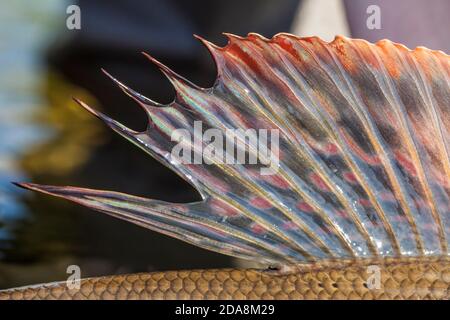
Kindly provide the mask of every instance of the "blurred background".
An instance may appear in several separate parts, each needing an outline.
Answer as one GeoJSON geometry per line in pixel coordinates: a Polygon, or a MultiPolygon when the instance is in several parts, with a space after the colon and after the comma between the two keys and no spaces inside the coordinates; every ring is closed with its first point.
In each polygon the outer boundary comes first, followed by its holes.
{"type": "Polygon", "coordinates": [[[110,1],[16,0],[3,5],[0,14],[0,289],[48,281],[65,280],[67,267],[74,264],[80,266],[82,277],[157,270],[220,267],[243,265],[242,261],[212,253],[58,199],[21,190],[9,182],[22,181],[60,185],[71,185],[125,192],[131,194],[174,202],[188,202],[200,199],[198,194],[184,181],[135,147],[106,129],[100,122],[72,102],[72,97],[80,98],[135,130],[143,130],[146,125],[142,111],[99,71],[101,67],[146,96],[162,103],[171,102],[174,92],[168,81],[139,52],[147,51],[177,72],[203,87],[211,86],[215,78],[215,68],[207,52],[191,34],[197,34],[220,45],[226,44],[222,31],[243,35],[253,31],[269,37],[279,32],[290,32],[304,36],[317,35],[329,41],[339,34],[375,41],[384,38],[403,43],[411,48],[422,45],[450,53],[449,19],[450,1],[444,0],[368,0],[237,0],[218,1],[196,0],[122,0],[110,1]],[[80,10],[80,29],[69,29],[67,22],[74,22],[69,5],[77,5],[80,10]]]}

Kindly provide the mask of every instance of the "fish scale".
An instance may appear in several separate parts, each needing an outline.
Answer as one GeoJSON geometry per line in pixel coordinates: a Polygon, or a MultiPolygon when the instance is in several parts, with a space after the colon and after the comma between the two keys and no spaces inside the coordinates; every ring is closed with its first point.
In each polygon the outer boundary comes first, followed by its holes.
{"type": "Polygon", "coordinates": [[[358,262],[352,261],[324,262],[286,267],[287,271],[244,269],[219,269],[170,271],[111,276],[80,280],[80,289],[68,289],[65,282],[20,288],[0,292],[0,300],[12,299],[41,300],[87,299],[92,300],[124,300],[145,299],[158,300],[225,299],[248,300],[263,299],[271,300],[304,299],[450,299],[450,267],[448,259],[427,258],[418,260],[413,258],[398,259],[392,258],[381,261],[371,260],[358,262]],[[371,288],[370,275],[367,271],[368,266],[380,267],[380,288],[371,288]]]}

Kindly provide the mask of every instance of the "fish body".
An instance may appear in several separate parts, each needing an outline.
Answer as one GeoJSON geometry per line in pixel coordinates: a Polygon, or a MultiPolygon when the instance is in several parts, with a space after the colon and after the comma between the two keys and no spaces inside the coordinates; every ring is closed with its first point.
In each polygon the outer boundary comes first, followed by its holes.
{"type": "Polygon", "coordinates": [[[143,132],[134,131],[80,101],[80,105],[102,120],[113,130],[170,168],[191,184],[201,195],[202,201],[190,203],[171,203],[109,191],[20,183],[21,187],[59,197],[210,250],[275,267],[279,271],[236,270],[177,271],[82,280],[79,292],[66,290],[62,283],[2,292],[2,297],[37,298],[388,298],[422,298],[445,299],[449,297],[450,191],[450,58],[445,53],[420,47],[413,50],[386,40],[373,44],[361,40],[338,37],[329,44],[316,37],[302,38],[287,34],[279,34],[269,39],[253,33],[244,38],[227,34],[230,43],[221,48],[200,38],[213,56],[219,75],[211,88],[200,88],[174,72],[151,56],[146,55],[167,77],[177,91],[173,103],[163,105],[146,98],[107,74],[121,89],[144,109],[150,122],[143,132]],[[381,273],[379,290],[368,284],[369,272],[381,273]],[[236,161],[235,152],[244,156],[236,161]],[[236,143],[236,150],[226,148],[236,143]]]}
{"type": "Polygon", "coordinates": [[[65,282],[19,288],[0,292],[0,300],[15,299],[33,300],[38,299],[52,300],[69,299],[110,300],[149,299],[153,300],[160,299],[168,300],[179,299],[248,299],[252,300],[259,299],[386,299],[450,299],[450,259],[444,258],[413,259],[393,259],[358,261],[324,261],[311,264],[286,266],[284,270],[230,269],[188,270],[145,273],[101,277],[81,280],[79,288],[70,289],[65,282]],[[376,279],[378,271],[380,278],[376,279]]]}

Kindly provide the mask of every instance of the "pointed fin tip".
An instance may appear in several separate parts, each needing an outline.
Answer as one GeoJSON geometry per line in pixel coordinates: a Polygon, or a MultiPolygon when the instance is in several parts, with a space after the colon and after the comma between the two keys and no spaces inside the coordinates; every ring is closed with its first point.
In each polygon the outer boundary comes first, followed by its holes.
{"type": "Polygon", "coordinates": [[[21,188],[28,190],[42,193],[50,195],[67,199],[76,195],[73,193],[85,193],[83,194],[96,193],[101,194],[106,193],[121,194],[120,192],[108,191],[92,189],[78,187],[72,186],[64,186],[46,185],[33,183],[23,182],[11,182],[15,185],[21,188]]]}
{"type": "Polygon", "coordinates": [[[56,195],[52,190],[58,187],[47,185],[42,185],[33,183],[23,182],[10,182],[20,188],[28,190],[33,191],[39,192],[51,195],[56,195]]]}
{"type": "Polygon", "coordinates": [[[108,119],[111,119],[102,113],[94,109],[87,104],[85,103],[81,100],[75,97],[72,97],[73,100],[79,105],[92,114],[104,121],[107,122],[108,119]]]}
{"type": "Polygon", "coordinates": [[[103,73],[109,78],[117,85],[123,90],[127,93],[128,90],[132,90],[130,89],[120,81],[103,68],[100,68],[103,73]]]}
{"type": "Polygon", "coordinates": [[[133,99],[142,107],[147,111],[146,107],[167,107],[167,105],[161,104],[155,101],[154,101],[143,95],[131,88],[126,85],[113,76],[103,68],[101,68],[101,71],[109,78],[127,95],[133,99]]]}
{"type": "Polygon", "coordinates": [[[198,35],[194,34],[193,36],[209,49],[211,51],[219,51],[223,50],[223,48],[213,43],[198,35]]]}
{"type": "Polygon", "coordinates": [[[73,100],[89,112],[94,115],[101,120],[112,129],[116,131],[122,132],[129,135],[135,135],[139,133],[139,132],[133,130],[125,126],[119,122],[94,109],[82,101],[77,98],[73,97],[73,100]]]}
{"type": "Polygon", "coordinates": [[[255,38],[259,40],[261,40],[265,42],[269,42],[273,39],[269,39],[262,35],[258,33],[253,32],[249,32],[251,33],[248,33],[247,38],[255,38]]]}
{"type": "Polygon", "coordinates": [[[206,48],[210,54],[213,59],[214,63],[216,67],[216,78],[214,82],[213,87],[217,84],[219,78],[220,78],[223,71],[224,65],[223,67],[224,62],[222,58],[226,49],[226,45],[225,47],[221,47],[207,40],[202,37],[195,34],[193,36],[201,42],[206,48]]]}
{"type": "Polygon", "coordinates": [[[12,184],[18,187],[25,189],[29,189],[28,187],[28,183],[21,182],[11,181],[11,185],[12,184]]]}
{"type": "Polygon", "coordinates": [[[227,42],[225,46],[223,48],[224,51],[227,51],[232,44],[238,41],[244,39],[241,37],[230,33],[224,32],[222,32],[222,36],[223,35],[227,38],[227,42]]]}
{"type": "Polygon", "coordinates": [[[230,41],[233,40],[245,40],[246,38],[241,36],[226,32],[222,32],[223,35],[227,37],[230,41]]]}
{"type": "MultiPolygon", "coordinates": [[[[202,223],[194,221],[190,218],[182,220],[185,217],[178,218],[173,216],[163,217],[164,221],[155,223],[153,218],[155,214],[144,217],[138,213],[120,211],[122,206],[111,206],[109,210],[101,210],[101,204],[104,204],[103,195],[112,196],[120,202],[127,203],[135,199],[140,200],[152,200],[120,193],[118,192],[89,189],[67,186],[63,186],[41,185],[32,183],[18,182],[11,182],[14,184],[25,189],[38,192],[60,198],[68,200],[85,207],[108,214],[112,216],[169,236],[173,238],[182,240],[190,243],[195,246],[199,246],[206,249],[225,254],[229,254],[219,248],[209,245],[203,245],[198,241],[197,236],[208,239],[200,233],[187,229],[190,226],[195,226],[201,228],[206,228],[211,231],[219,234],[226,232],[211,223],[202,223]],[[192,237],[192,241],[188,241],[172,232],[166,232],[166,227],[172,228],[174,220],[181,221],[184,225],[181,231],[188,232],[192,237]],[[121,196],[130,198],[120,199],[121,196]]],[[[254,260],[263,257],[255,256],[250,257],[245,255],[239,246],[234,246],[233,243],[225,241],[226,246],[234,247],[236,251],[233,256],[254,260]]],[[[171,210],[179,204],[167,203],[165,205],[167,210],[171,210]]],[[[165,211],[155,207],[153,212],[157,212],[161,215],[165,215],[165,211]]],[[[267,257],[267,263],[280,263],[282,262],[267,257]]],[[[229,235],[236,237],[232,232],[226,231],[229,235]]],[[[245,239],[240,237],[238,239],[245,243],[245,239]]],[[[215,243],[213,238],[211,243],[215,243]]]]}
{"type": "Polygon", "coordinates": [[[149,54],[145,52],[141,52],[142,54],[158,67],[161,71],[175,87],[179,87],[181,86],[191,88],[197,90],[205,90],[205,89],[198,86],[180,75],[149,54]]]}
{"type": "Polygon", "coordinates": [[[158,60],[149,54],[143,51],[141,53],[148,59],[158,67],[169,79],[169,80],[172,78],[180,78],[181,76],[176,73],[168,67],[158,60]]]}

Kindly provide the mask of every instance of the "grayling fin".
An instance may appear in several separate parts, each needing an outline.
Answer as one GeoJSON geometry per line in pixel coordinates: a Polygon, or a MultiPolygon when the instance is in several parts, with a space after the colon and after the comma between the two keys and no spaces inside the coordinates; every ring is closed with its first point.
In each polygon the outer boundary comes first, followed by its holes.
{"type": "Polygon", "coordinates": [[[366,258],[380,256],[448,255],[450,240],[450,58],[442,52],[419,48],[412,50],[386,40],[375,43],[338,37],[329,44],[315,37],[301,38],[287,34],[279,34],[270,39],[251,33],[245,38],[226,34],[230,41],[223,49],[199,38],[210,51],[217,65],[218,76],[213,88],[199,88],[148,55],[172,83],[177,92],[175,100],[167,105],[161,105],[141,95],[107,74],[123,91],[142,106],[150,119],[145,132],[135,132],[79,101],[81,105],[104,121],[112,129],[144,150],[192,184],[202,195],[201,203],[173,204],[111,192],[75,188],[20,184],[24,187],[62,197],[92,208],[212,250],[261,262],[282,264],[333,258],[366,258]],[[209,129],[224,133],[223,151],[206,152],[213,141],[197,141],[173,137],[174,130],[182,130],[190,138],[209,129]],[[227,162],[229,137],[225,133],[234,130],[232,139],[247,158],[257,159],[257,163],[227,162]],[[277,144],[270,144],[270,153],[261,153],[259,137],[253,139],[251,132],[277,132],[277,144]],[[174,149],[191,150],[186,162],[174,156],[174,149]]]}

